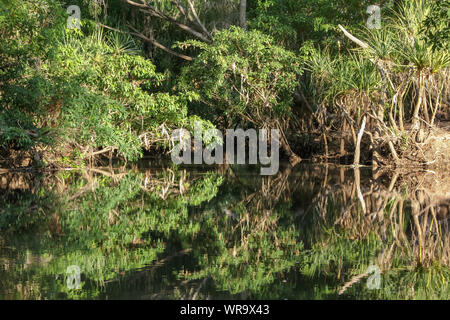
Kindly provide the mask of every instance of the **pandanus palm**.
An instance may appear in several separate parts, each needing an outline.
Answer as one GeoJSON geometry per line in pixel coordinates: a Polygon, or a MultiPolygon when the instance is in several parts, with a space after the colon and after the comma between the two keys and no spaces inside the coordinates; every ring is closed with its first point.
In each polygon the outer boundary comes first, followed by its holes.
{"type": "MultiPolygon", "coordinates": [[[[443,86],[432,87],[435,83],[434,79],[445,73],[444,70],[450,66],[450,53],[444,48],[439,49],[433,46],[431,42],[426,38],[423,32],[423,26],[427,18],[431,13],[430,5],[424,0],[404,1],[395,20],[394,28],[399,31],[396,40],[396,47],[395,51],[397,55],[399,64],[410,74],[415,75],[406,81],[412,82],[417,91],[417,95],[412,112],[412,127],[413,131],[418,131],[420,127],[420,113],[422,112],[426,122],[431,125],[429,118],[427,101],[432,101],[432,99],[428,99],[427,94],[435,97],[438,105],[443,86]]],[[[446,80],[441,78],[437,81],[441,84],[446,80]]],[[[434,121],[435,107],[432,120],[434,121]]]]}

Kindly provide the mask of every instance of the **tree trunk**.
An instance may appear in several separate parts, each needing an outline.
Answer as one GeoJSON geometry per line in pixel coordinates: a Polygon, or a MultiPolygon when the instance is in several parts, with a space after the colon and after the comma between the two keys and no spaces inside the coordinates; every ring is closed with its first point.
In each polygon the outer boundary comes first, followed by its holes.
{"type": "Polygon", "coordinates": [[[418,94],[418,97],[413,114],[412,124],[413,130],[419,130],[419,124],[420,126],[419,117],[419,113],[423,103],[424,92],[423,85],[423,76],[421,71],[419,74],[418,94]]]}
{"type": "Polygon", "coordinates": [[[363,136],[366,124],[366,116],[363,116],[361,127],[360,131],[357,138],[357,142],[355,150],[354,159],[354,166],[359,166],[360,162],[360,151],[362,136],[363,136]]]}
{"type": "Polygon", "coordinates": [[[247,29],[247,20],[246,16],[247,6],[247,0],[241,0],[240,3],[240,25],[243,29],[247,29]]]}

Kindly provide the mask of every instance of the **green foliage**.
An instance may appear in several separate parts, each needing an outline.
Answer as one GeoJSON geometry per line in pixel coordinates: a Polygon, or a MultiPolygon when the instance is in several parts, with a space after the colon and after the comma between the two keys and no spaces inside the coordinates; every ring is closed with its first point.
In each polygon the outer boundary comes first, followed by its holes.
{"type": "Polygon", "coordinates": [[[445,27],[449,28],[448,20],[442,13],[437,11],[444,11],[437,5],[423,0],[405,1],[400,7],[398,13],[389,26],[393,31],[391,35],[398,55],[397,60],[395,55],[390,58],[399,63],[413,65],[414,68],[420,71],[424,69],[430,69],[433,73],[438,72],[450,65],[450,61],[449,48],[444,40],[443,44],[438,46],[436,41],[442,38],[441,32],[445,30],[445,27]],[[435,26],[430,23],[430,19],[434,21],[435,26]],[[428,23],[428,27],[423,29],[428,23]]]}
{"type": "Polygon", "coordinates": [[[167,74],[158,73],[153,63],[142,56],[140,45],[132,37],[110,32],[106,34],[89,20],[82,20],[82,30],[65,30],[66,16],[63,8],[59,6],[57,1],[42,1],[38,3],[21,3],[13,1],[9,12],[0,23],[2,38],[0,85],[2,104],[0,112],[0,143],[5,148],[15,147],[26,148],[51,143],[49,132],[52,127],[52,137],[57,137],[55,146],[64,151],[68,144],[84,150],[87,145],[90,149],[114,148],[127,159],[137,159],[142,153],[142,144],[140,136],[144,133],[151,133],[159,141],[162,135],[159,129],[162,124],[167,130],[184,125],[187,120],[187,104],[189,96],[174,94],[163,90],[166,86],[167,74]]]}
{"type": "MultiPolygon", "coordinates": [[[[403,124],[414,111],[421,99],[411,98],[415,96],[412,92],[416,90],[416,75],[427,75],[436,78],[432,81],[424,82],[428,92],[433,91],[441,93],[447,81],[446,71],[450,65],[450,52],[444,47],[438,47],[433,44],[427,31],[436,30],[432,28],[424,29],[424,25],[431,15],[433,6],[429,1],[416,0],[400,2],[393,10],[386,10],[383,17],[382,28],[378,30],[363,28],[353,34],[366,44],[366,48],[357,47],[354,51],[336,52],[328,48],[324,49],[310,43],[305,43],[301,50],[308,72],[303,84],[316,109],[324,106],[333,111],[332,121],[339,123],[336,119],[343,110],[353,119],[359,120],[362,108],[370,108],[377,113],[378,108],[382,109],[386,118],[380,119],[396,129],[395,117],[399,117],[400,126],[403,130],[403,124]]],[[[337,124],[336,129],[340,130],[337,124]]]]}
{"type": "MultiPolygon", "coordinates": [[[[193,34],[162,15],[152,17],[120,0],[102,1],[0,0],[0,150],[59,151],[59,163],[69,166],[82,166],[79,161],[93,152],[114,149],[125,159],[136,160],[153,145],[168,147],[171,130],[181,127],[193,131],[195,122],[200,121],[206,130],[216,126],[296,129],[296,133],[311,119],[322,126],[308,129],[319,131],[328,126],[338,128],[340,116],[357,128],[363,109],[391,116],[389,127],[383,123],[382,131],[395,127],[401,101],[410,112],[420,91],[441,94],[448,85],[449,51],[449,0],[379,1],[382,11],[382,30],[364,29],[369,1],[349,0],[258,0],[248,2],[248,31],[238,27],[238,0],[194,1],[199,20],[194,19],[192,8],[182,13],[172,0],[150,1],[156,9],[193,29],[193,34]],[[80,5],[82,12],[81,30],[68,30],[66,7],[72,4],[80,5]],[[370,46],[366,49],[348,50],[355,47],[337,28],[339,23],[370,46]],[[148,42],[141,42],[143,34],[171,50],[179,50],[193,59],[180,60],[148,42]],[[424,74],[432,85],[424,90],[415,82],[424,74]],[[306,115],[296,112],[310,101],[312,111],[306,115]],[[293,98],[299,86],[305,95],[295,104],[293,98]],[[99,22],[121,29],[114,31],[98,26],[99,22]]],[[[0,268],[0,287],[20,298],[98,298],[130,273],[134,276],[138,270],[157,275],[158,286],[168,287],[168,297],[180,297],[179,287],[203,279],[212,279],[218,291],[234,294],[245,292],[251,297],[336,298],[336,288],[351,278],[362,274],[393,237],[379,238],[373,230],[358,239],[337,223],[345,200],[329,197],[321,209],[314,203],[312,213],[302,212],[300,225],[293,211],[293,196],[272,189],[271,183],[285,179],[262,180],[249,174],[251,168],[231,167],[233,178],[211,172],[190,176],[175,167],[147,175],[126,172],[123,177],[68,173],[58,175],[57,184],[39,183],[7,192],[0,200],[0,246],[2,263],[14,269],[0,268]],[[83,291],[69,290],[65,284],[65,272],[68,265],[79,265],[83,273],[83,291]],[[311,286],[310,293],[279,281],[290,277],[311,286]],[[169,262],[173,251],[190,252],[182,264],[169,262]],[[12,264],[2,255],[6,250],[16,263],[12,264]],[[23,284],[26,289],[20,292],[17,283],[23,284]]],[[[390,261],[392,267],[384,270],[384,292],[369,292],[362,282],[349,289],[344,297],[399,298],[448,298],[448,268],[438,264],[422,269],[409,267],[416,257],[405,249],[398,249],[390,261]]],[[[311,204],[313,191],[302,189],[296,199],[311,204]]],[[[352,227],[357,228],[363,216],[356,216],[352,227]]],[[[396,139],[377,137],[387,143],[396,139]]],[[[209,143],[215,139],[209,135],[204,142],[209,143]]],[[[317,182],[307,181],[314,189],[317,182]]]]}
{"type": "Polygon", "coordinates": [[[182,48],[192,46],[200,49],[201,51],[193,63],[185,67],[180,78],[180,89],[186,92],[193,91],[197,93],[203,103],[216,110],[218,114],[224,114],[228,116],[232,123],[239,123],[239,119],[243,119],[242,125],[265,126],[284,115],[289,114],[292,103],[293,93],[298,83],[298,77],[301,73],[300,62],[294,54],[276,45],[271,38],[257,31],[246,32],[242,29],[237,27],[232,28],[215,33],[213,44],[207,44],[197,41],[188,41],[177,45],[182,48]]]}
{"type": "MultiPolygon", "coordinates": [[[[271,0],[257,0],[255,7],[250,11],[253,17],[250,21],[250,25],[252,29],[256,29],[270,35],[281,45],[290,49],[299,49],[304,42],[310,40],[325,46],[332,46],[337,49],[336,43],[339,38],[336,32],[337,24],[341,24],[354,27],[364,25],[368,17],[366,12],[367,6],[373,4],[366,1],[354,0],[340,0],[336,1],[322,0],[306,0],[302,1],[292,0],[281,1],[271,0]]],[[[384,8],[389,7],[393,1],[378,1],[377,4],[384,8]]]]}
{"type": "Polygon", "coordinates": [[[440,48],[447,47],[449,50],[450,42],[450,0],[441,0],[439,1],[433,1],[430,12],[426,19],[424,23],[424,29],[425,33],[435,48],[440,48]]]}
{"type": "Polygon", "coordinates": [[[182,97],[158,91],[166,76],[156,73],[154,64],[140,56],[133,54],[137,51],[129,37],[124,39],[114,34],[109,37],[104,37],[98,29],[92,36],[79,38],[75,35],[67,35],[58,47],[53,53],[55,58],[47,67],[54,78],[62,82],[64,87],[66,100],[63,104],[61,126],[67,130],[69,139],[74,140],[84,145],[92,141],[97,148],[113,146],[117,148],[121,154],[129,158],[135,158],[141,154],[141,142],[138,136],[145,132],[153,132],[164,122],[168,128],[182,124],[187,115],[187,111],[185,101],[182,97]]]}
{"type": "Polygon", "coordinates": [[[0,136],[0,146],[7,149],[12,148],[28,148],[43,142],[48,143],[49,139],[42,134],[45,128],[39,127],[39,122],[45,112],[44,106],[46,97],[42,97],[51,91],[51,87],[44,75],[38,71],[42,62],[42,58],[48,55],[51,46],[48,44],[48,40],[57,36],[61,29],[59,25],[62,21],[63,16],[55,1],[39,1],[32,2],[12,1],[5,2],[4,6],[7,10],[0,18],[0,136]]]}
{"type": "Polygon", "coordinates": [[[319,49],[309,51],[307,58],[308,71],[311,73],[311,87],[314,91],[314,97],[318,99],[329,100],[331,103],[337,95],[357,91],[369,93],[380,87],[380,80],[378,71],[374,65],[369,61],[358,55],[351,55],[347,57],[339,59],[334,59],[330,54],[319,49]]]}

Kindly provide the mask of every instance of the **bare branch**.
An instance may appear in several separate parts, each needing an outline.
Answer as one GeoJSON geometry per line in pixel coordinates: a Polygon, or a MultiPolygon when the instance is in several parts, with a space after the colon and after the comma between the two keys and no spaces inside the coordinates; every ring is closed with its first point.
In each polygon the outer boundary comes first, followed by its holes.
{"type": "Polygon", "coordinates": [[[182,5],[179,1],[175,0],[171,0],[171,2],[175,4],[175,5],[179,11],[183,16],[187,16],[187,11],[183,4],[182,5]]]}
{"type": "Polygon", "coordinates": [[[208,37],[208,38],[212,40],[212,36],[211,35],[208,31],[204,25],[200,20],[198,16],[194,6],[191,0],[187,0],[189,5],[189,7],[198,25],[202,30],[208,37]]]}
{"type": "Polygon", "coordinates": [[[187,61],[192,61],[193,59],[192,57],[181,54],[174,51],[166,47],[155,40],[147,37],[141,33],[137,32],[137,30],[130,26],[127,27],[129,27],[135,31],[136,32],[130,32],[122,30],[117,29],[100,23],[97,23],[101,26],[107,29],[118,32],[133,35],[138,37],[146,41],[151,43],[155,46],[173,55],[183,59],[187,61]]]}
{"type": "Polygon", "coordinates": [[[357,38],[348,32],[343,26],[339,24],[339,28],[343,31],[344,35],[350,39],[350,40],[354,42],[360,46],[365,49],[369,48],[369,45],[362,41],[357,38]]]}
{"type": "Polygon", "coordinates": [[[189,33],[205,42],[210,43],[211,43],[211,41],[208,37],[188,26],[180,22],[160,11],[154,7],[145,3],[138,3],[131,0],[125,0],[125,2],[133,6],[143,9],[147,10],[149,13],[157,17],[164,19],[177,26],[181,29],[189,33]]]}

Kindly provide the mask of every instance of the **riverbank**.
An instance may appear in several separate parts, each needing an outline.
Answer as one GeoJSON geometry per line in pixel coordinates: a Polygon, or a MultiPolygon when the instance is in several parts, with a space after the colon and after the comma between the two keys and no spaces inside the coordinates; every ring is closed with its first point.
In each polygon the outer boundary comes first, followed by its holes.
{"type": "MultiPolygon", "coordinates": [[[[447,167],[450,163],[450,121],[442,121],[437,123],[426,135],[423,142],[419,143],[404,142],[396,145],[397,160],[393,158],[391,150],[387,148],[374,152],[373,146],[370,142],[370,132],[366,132],[366,136],[362,139],[359,164],[372,166],[375,171],[378,167],[394,169],[393,168],[406,170],[411,169],[447,167]]],[[[69,158],[73,151],[68,151],[64,154],[55,152],[48,146],[43,149],[37,148],[25,151],[17,150],[4,151],[0,153],[0,171],[28,169],[43,169],[47,168],[55,170],[74,167],[99,166],[118,161],[126,162],[123,158],[117,157],[114,150],[107,150],[103,152],[98,150],[92,150],[92,156],[86,155],[85,159],[79,158],[69,158]]],[[[320,136],[316,138],[309,138],[315,143],[306,150],[296,146],[291,147],[300,157],[292,165],[299,163],[302,159],[318,163],[337,163],[347,165],[354,164],[355,152],[349,148],[342,147],[342,137],[346,136],[347,145],[351,145],[352,134],[331,134],[327,137],[320,136]]],[[[162,160],[170,157],[167,149],[161,148],[144,152],[162,160]]],[[[282,160],[289,160],[288,156],[282,152],[280,156],[282,160]]]]}

